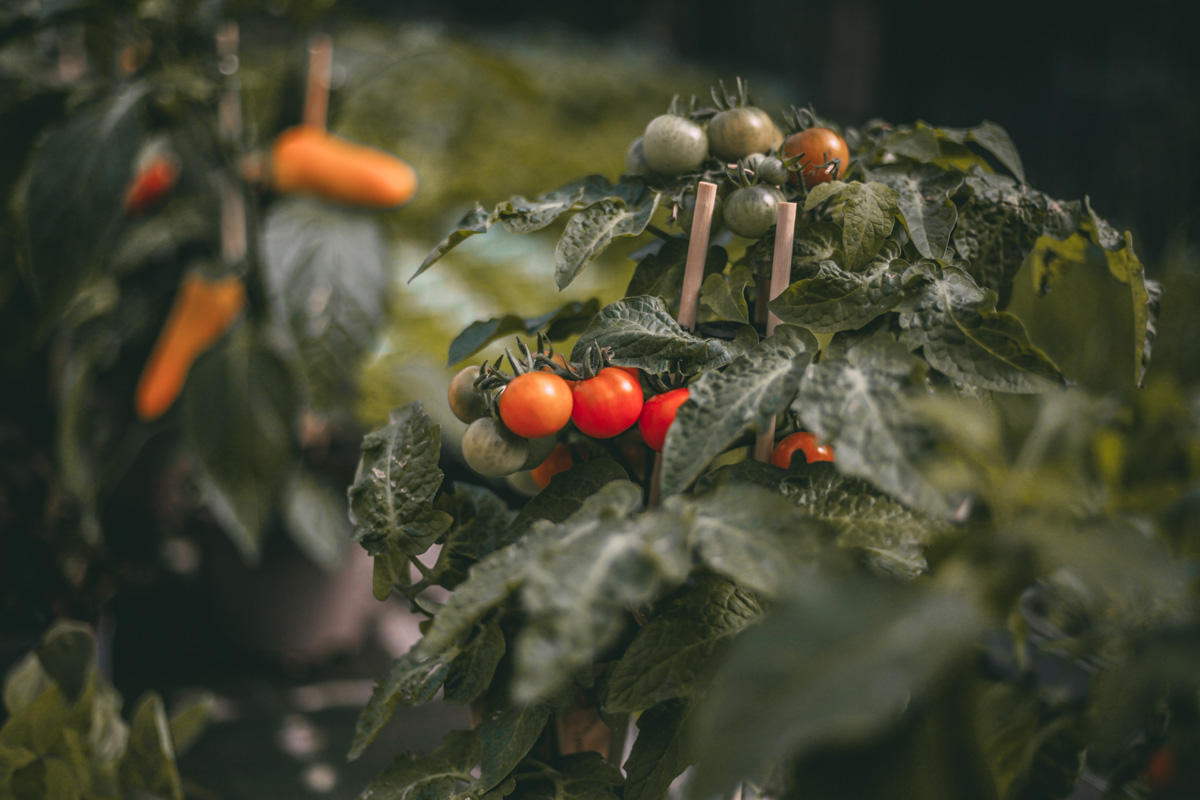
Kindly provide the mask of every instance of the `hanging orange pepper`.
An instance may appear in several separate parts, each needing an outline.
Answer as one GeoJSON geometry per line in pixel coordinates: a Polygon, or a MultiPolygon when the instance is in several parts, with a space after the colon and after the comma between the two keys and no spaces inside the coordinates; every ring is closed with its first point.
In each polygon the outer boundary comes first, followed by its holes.
{"type": "Polygon", "coordinates": [[[196,358],[218,340],[233,323],[245,303],[245,286],[239,278],[232,276],[212,281],[196,273],[190,273],[184,278],[164,326],[139,380],[134,401],[140,419],[149,420],[159,417],[174,403],[183,387],[187,374],[196,358]]]}
{"type": "Polygon", "coordinates": [[[412,198],[417,188],[417,175],[413,168],[404,160],[378,149],[354,143],[330,133],[323,128],[311,125],[298,125],[283,131],[274,142],[271,158],[271,184],[275,191],[284,194],[307,194],[354,206],[383,209],[401,206],[412,198]]]}

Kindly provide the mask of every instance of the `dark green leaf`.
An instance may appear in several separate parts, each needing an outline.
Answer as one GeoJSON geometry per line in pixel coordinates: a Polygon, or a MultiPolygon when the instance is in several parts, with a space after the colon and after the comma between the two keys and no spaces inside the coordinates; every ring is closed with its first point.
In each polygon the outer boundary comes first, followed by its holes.
{"type": "Polygon", "coordinates": [[[435,509],[449,514],[454,521],[444,540],[436,567],[440,585],[451,590],[464,580],[470,567],[494,551],[513,542],[518,538],[513,525],[514,514],[500,497],[487,488],[468,484],[455,484],[453,492],[440,496],[434,503],[435,509]]]}
{"type": "Polygon", "coordinates": [[[963,597],[911,590],[908,585],[861,578],[843,579],[834,584],[813,580],[801,586],[797,598],[739,637],[697,714],[695,729],[702,733],[696,755],[695,788],[701,797],[727,788],[742,778],[761,774],[763,768],[782,756],[803,757],[825,743],[863,740],[893,727],[906,707],[968,650],[986,619],[963,597]]]}
{"type": "Polygon", "coordinates": [[[309,559],[326,570],[334,571],[344,563],[352,529],[348,520],[348,506],[345,494],[307,468],[297,467],[284,485],[281,502],[284,521],[292,540],[309,559]]]}
{"type": "Polygon", "coordinates": [[[494,608],[499,606],[520,589],[526,579],[525,573],[534,545],[527,539],[497,550],[471,567],[466,580],[459,585],[432,621],[421,644],[422,649],[429,653],[440,653],[448,651],[477,627],[494,608]]]}
{"type": "Polygon", "coordinates": [[[847,268],[853,270],[871,261],[892,231],[899,208],[899,196],[895,189],[878,182],[850,182],[832,181],[817,186],[811,190],[805,203],[805,211],[810,211],[822,202],[834,200],[834,221],[842,226],[842,246],[847,268]]]}
{"type": "Polygon", "coordinates": [[[296,452],[293,430],[298,406],[291,376],[283,362],[269,349],[254,338],[247,324],[235,329],[225,344],[199,358],[185,387],[186,425],[192,448],[209,483],[209,502],[245,558],[257,559],[262,535],[273,513],[279,488],[291,469],[296,452]]]}
{"type": "Polygon", "coordinates": [[[814,368],[809,370],[792,407],[809,431],[836,448],[839,471],[864,478],[905,503],[943,517],[949,512],[945,501],[916,467],[925,443],[919,431],[913,429],[905,400],[923,393],[922,364],[887,332],[867,337],[838,333],[814,368]]]}
{"type": "Polygon", "coordinates": [[[526,319],[512,314],[472,323],[453,340],[449,347],[449,359],[447,365],[451,366],[472,356],[488,344],[501,338],[515,334],[532,335],[540,331],[546,332],[552,340],[566,338],[585,329],[588,322],[599,310],[598,300],[593,299],[585,302],[575,301],[566,304],[556,310],[540,316],[526,319]]]}
{"type": "Polygon", "coordinates": [[[348,491],[355,539],[375,554],[394,550],[413,556],[422,554],[450,527],[452,520],[448,514],[433,509],[432,502],[444,476],[437,464],[440,453],[440,427],[433,422],[418,401],[391,412],[388,425],[367,435],[363,440],[362,455],[356,479],[348,491]]]}
{"type": "Polygon", "coordinates": [[[111,267],[114,274],[125,275],[149,264],[161,265],[179,257],[183,250],[217,240],[217,225],[205,204],[190,197],[180,202],[171,202],[147,218],[138,221],[116,244],[111,256],[111,267]]]}
{"type": "Polygon", "coordinates": [[[494,213],[509,233],[522,234],[542,229],[566,212],[588,207],[606,198],[627,196],[628,184],[617,189],[602,175],[589,175],[529,201],[522,197],[516,196],[497,206],[494,213]]]}
{"type": "Polygon", "coordinates": [[[292,200],[274,205],[264,221],[263,244],[264,275],[271,303],[303,366],[317,408],[342,407],[353,395],[360,358],[373,346],[386,318],[386,302],[390,279],[387,247],[376,219],[313,201],[292,200]]]}
{"type": "Polygon", "coordinates": [[[467,213],[456,225],[455,229],[442,240],[425,258],[408,282],[410,282],[420,275],[452,249],[473,235],[486,233],[497,219],[496,212],[488,212],[477,202],[474,209],[467,213]]]}
{"type": "Polygon", "coordinates": [[[37,759],[14,770],[8,787],[14,800],[82,800],[83,796],[79,775],[75,766],[60,758],[51,756],[37,759]]]}
{"type": "Polygon", "coordinates": [[[76,702],[92,679],[95,670],[96,648],[95,636],[88,625],[74,621],[63,621],[56,624],[41,640],[37,649],[37,657],[46,674],[60,689],[69,703],[76,702]]]}
{"type": "Polygon", "coordinates": [[[1011,295],[1013,280],[1042,231],[1046,215],[1044,198],[1006,176],[976,172],[964,178],[972,197],[960,208],[958,223],[954,230],[953,241],[958,254],[969,263],[964,267],[980,287],[995,291],[999,297],[998,308],[1004,309],[1011,295]]]}
{"type": "Polygon", "coordinates": [[[175,763],[170,728],[162,701],[157,695],[147,694],[138,703],[130,727],[127,749],[120,763],[120,780],[126,789],[141,789],[168,800],[183,800],[182,783],[175,763]]]}
{"type": "Polygon", "coordinates": [[[588,751],[576,753],[563,757],[556,770],[540,770],[528,780],[521,782],[513,800],[618,800],[621,796],[618,791],[625,779],[618,768],[604,759],[599,753],[588,751]]]}
{"type": "Polygon", "coordinates": [[[462,651],[451,663],[444,683],[444,698],[446,703],[461,705],[469,704],[482,695],[490,685],[495,670],[506,650],[505,638],[498,623],[493,619],[483,625],[472,639],[463,647],[462,651]]]}
{"type": "Polygon", "coordinates": [[[597,458],[574,466],[567,472],[555,478],[548,487],[537,494],[519,512],[513,525],[514,533],[521,534],[528,530],[535,520],[547,520],[554,523],[561,523],[577,511],[587,498],[599,491],[601,487],[613,481],[626,481],[628,477],[624,470],[613,460],[606,458],[597,458]]]}
{"type": "MultiPolygon", "coordinates": [[[[677,309],[681,292],[689,241],[683,238],[670,238],[639,261],[630,279],[625,296],[651,295],[661,298],[669,309],[677,309]]],[[[704,276],[721,273],[728,262],[728,255],[723,247],[712,246],[707,250],[704,276]]]]}
{"type": "Polygon", "coordinates": [[[1015,146],[1006,130],[998,124],[986,120],[968,131],[970,140],[978,144],[990,153],[1016,177],[1021,183],[1025,183],[1026,179],[1021,160],[1015,146]]]}
{"type": "Polygon", "coordinates": [[[604,705],[609,712],[645,710],[671,698],[690,698],[706,687],[730,639],[761,616],[762,608],[758,599],[725,579],[703,574],[693,587],[687,588],[640,630],[612,672],[604,705]]]}
{"type": "Polygon", "coordinates": [[[572,352],[572,360],[579,361],[589,344],[612,348],[620,364],[639,368],[652,374],[679,370],[688,373],[709,370],[727,363],[734,357],[735,349],[731,343],[717,339],[706,339],[684,331],[670,314],[662,300],[657,296],[626,297],[603,308],[580,337],[572,352]]]}
{"type": "Polygon", "coordinates": [[[500,711],[486,714],[479,728],[479,736],[482,748],[480,790],[487,791],[498,785],[532,749],[556,709],[552,702],[544,701],[521,705],[515,705],[500,711]]]}
{"type": "Polygon", "coordinates": [[[618,196],[601,200],[569,218],[556,248],[555,280],[560,290],[569,285],[587,264],[619,237],[637,236],[644,232],[658,204],[660,194],[648,191],[643,182],[640,187],[626,191],[627,197],[618,196]]]}
{"type": "Polygon", "coordinates": [[[627,777],[623,800],[664,800],[671,784],[690,764],[686,753],[687,727],[692,707],[685,702],[676,700],[668,702],[645,711],[638,719],[638,734],[624,767],[627,777]]]}
{"type": "Polygon", "coordinates": [[[910,269],[907,261],[900,257],[900,246],[890,239],[875,260],[861,271],[853,272],[844,270],[831,261],[823,262],[815,274],[791,285],[770,303],[770,308],[783,322],[800,325],[818,333],[830,333],[861,328],[876,317],[893,309],[907,296],[915,292],[924,281],[924,270],[910,269]]]}
{"type": "Polygon", "coordinates": [[[477,731],[453,731],[429,754],[403,753],[395,758],[391,765],[368,785],[360,795],[360,800],[435,800],[452,796],[462,783],[474,788],[476,782],[470,773],[481,757],[479,740],[477,731]]]}
{"type": "Polygon", "coordinates": [[[444,682],[454,653],[445,653],[434,656],[427,656],[423,641],[419,643],[394,662],[387,676],[377,681],[372,696],[360,713],[355,729],[354,738],[347,757],[351,760],[357,759],[388,721],[397,706],[407,707],[421,705],[430,701],[444,682]]]}
{"type": "MultiPolygon", "coordinates": [[[[793,242],[793,255],[790,282],[802,280],[815,274],[822,262],[832,261],[841,266],[846,262],[841,247],[842,237],[841,228],[832,222],[822,221],[798,223],[793,242]]],[[[754,272],[760,279],[769,280],[773,265],[774,235],[771,234],[758,240],[747,250],[744,261],[750,265],[754,272]]]]}
{"type": "Polygon", "coordinates": [[[710,310],[717,319],[738,322],[745,324],[749,323],[747,303],[745,295],[747,287],[754,284],[754,277],[748,267],[735,265],[728,274],[712,274],[705,279],[701,289],[700,304],[710,310]]]}
{"type": "Polygon", "coordinates": [[[1047,355],[1031,343],[1021,321],[1011,313],[994,311],[994,296],[978,287],[968,273],[953,266],[943,268],[940,276],[926,283],[923,293],[899,317],[903,340],[910,348],[923,347],[924,358],[932,366],[957,382],[989,390],[1016,393],[1040,393],[1066,384],[1065,378],[1047,355]]]}
{"type": "Polygon", "coordinates": [[[897,163],[876,168],[869,172],[870,180],[882,183],[897,191],[899,213],[914,245],[925,258],[946,259],[951,235],[958,218],[957,208],[950,198],[963,182],[963,175],[955,171],[943,170],[932,164],[897,163]]]}
{"type": "Polygon", "coordinates": [[[662,490],[667,495],[683,491],[707,466],[712,460],[747,432],[762,430],[775,414],[785,408],[795,393],[802,374],[818,349],[816,339],[806,330],[788,325],[780,325],[772,336],[744,355],[740,356],[721,372],[707,372],[690,385],[690,398],[677,412],[676,421],[669,429],[663,453],[662,490]]]}

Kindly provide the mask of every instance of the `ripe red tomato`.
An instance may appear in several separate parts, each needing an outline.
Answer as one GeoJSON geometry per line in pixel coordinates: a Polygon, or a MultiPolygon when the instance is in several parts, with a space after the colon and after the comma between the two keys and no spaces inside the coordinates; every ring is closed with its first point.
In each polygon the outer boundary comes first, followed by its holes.
{"type": "Polygon", "coordinates": [[[1162,745],[1152,753],[1143,770],[1142,779],[1152,794],[1165,794],[1180,788],[1182,781],[1178,762],[1171,748],[1166,745],[1162,745]]]}
{"type": "Polygon", "coordinates": [[[178,169],[172,161],[162,156],[157,156],[137,172],[126,189],[124,201],[124,212],[131,217],[140,216],[154,209],[159,205],[174,186],[178,177],[178,169]]]}
{"type": "Polygon", "coordinates": [[[572,391],[564,379],[550,372],[537,371],[518,375],[507,384],[499,396],[497,403],[500,416],[506,427],[518,436],[531,439],[541,438],[557,432],[572,418],[572,391]]]}
{"type": "Polygon", "coordinates": [[[815,435],[809,432],[797,432],[784,437],[776,446],[771,457],[771,463],[775,466],[785,469],[789,468],[794,454],[798,450],[802,452],[808,463],[823,461],[831,462],[835,460],[834,453],[832,446],[819,443],[815,435]]]}
{"type": "MultiPolygon", "coordinates": [[[[810,188],[814,185],[842,177],[849,165],[849,152],[845,140],[834,131],[823,127],[812,127],[791,135],[784,143],[782,153],[785,158],[803,154],[799,162],[801,166],[800,174],[806,187],[810,188]],[[821,168],[835,159],[841,163],[836,171],[827,171],[821,168]]],[[[798,182],[797,173],[793,172],[789,179],[793,184],[798,182]]]]}
{"type": "Polygon", "coordinates": [[[570,417],[580,431],[594,438],[610,438],[626,430],[637,421],[643,406],[644,397],[640,383],[627,372],[615,367],[606,367],[593,378],[578,383],[574,393],[574,408],[570,417]]]}
{"type": "Polygon", "coordinates": [[[531,476],[540,488],[548,486],[552,477],[571,468],[575,463],[568,446],[561,442],[556,444],[548,457],[540,464],[531,471],[531,476]]]}
{"type": "Polygon", "coordinates": [[[678,409],[690,396],[689,388],[680,388],[652,397],[644,403],[638,422],[638,427],[647,445],[657,452],[662,452],[668,430],[675,418],[678,409]]]}

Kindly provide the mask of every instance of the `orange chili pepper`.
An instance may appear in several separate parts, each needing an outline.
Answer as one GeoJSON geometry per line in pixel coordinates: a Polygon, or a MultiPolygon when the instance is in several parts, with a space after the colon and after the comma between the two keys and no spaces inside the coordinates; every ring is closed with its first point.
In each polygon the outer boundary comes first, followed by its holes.
{"type": "Polygon", "coordinates": [[[298,125],[284,131],[276,139],[272,148],[271,181],[273,189],[282,194],[308,194],[350,205],[373,208],[393,208],[408,202],[416,192],[418,175],[406,161],[376,148],[357,144],[329,133],[325,129],[310,125],[298,125]]]}
{"type": "Polygon", "coordinates": [[[139,417],[145,421],[159,417],[174,403],[182,389],[187,375],[195,359],[213,344],[226,332],[238,315],[245,302],[245,288],[240,278],[231,276],[213,282],[194,272],[185,277],[164,326],[144,368],[136,390],[135,405],[139,417]]]}

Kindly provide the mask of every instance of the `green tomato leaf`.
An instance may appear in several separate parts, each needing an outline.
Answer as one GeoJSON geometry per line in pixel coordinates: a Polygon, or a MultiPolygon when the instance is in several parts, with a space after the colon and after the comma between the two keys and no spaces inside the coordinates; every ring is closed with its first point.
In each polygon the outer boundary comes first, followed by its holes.
{"type": "Polygon", "coordinates": [[[351,535],[351,526],[348,519],[349,510],[345,494],[330,481],[323,479],[310,469],[298,465],[282,488],[281,509],[286,528],[292,540],[309,559],[323,568],[332,572],[344,564],[351,535]]]}
{"type": "Polygon", "coordinates": [[[410,283],[419,276],[451,250],[473,235],[486,233],[498,218],[496,211],[488,212],[477,202],[474,208],[460,219],[453,230],[427,255],[416,271],[409,279],[410,283]]]}
{"type": "Polygon", "coordinates": [[[148,692],[138,703],[130,726],[127,750],[120,763],[120,782],[128,790],[140,789],[157,796],[171,800],[183,800],[182,782],[177,769],[169,724],[162,701],[157,695],[148,692]]]}
{"type": "Polygon", "coordinates": [[[424,704],[431,700],[446,679],[450,663],[457,653],[442,653],[431,656],[426,654],[428,650],[422,640],[412,647],[406,654],[395,661],[387,676],[376,682],[372,696],[360,713],[355,728],[354,737],[347,757],[350,761],[357,759],[392,716],[396,706],[410,707],[424,704]]]}
{"type": "Polygon", "coordinates": [[[875,257],[883,243],[891,234],[899,209],[899,195],[896,190],[882,183],[874,182],[864,183],[856,181],[850,182],[833,181],[814,187],[809,193],[805,203],[805,211],[810,211],[823,202],[833,200],[834,221],[842,227],[842,248],[848,269],[854,270],[868,263],[875,257]]]}
{"type": "Polygon", "coordinates": [[[828,582],[814,579],[799,586],[796,598],[739,637],[696,714],[694,729],[699,732],[694,790],[702,797],[723,791],[744,777],[757,775],[781,757],[802,758],[827,743],[865,741],[891,728],[904,710],[932,686],[971,647],[987,621],[983,614],[961,596],[914,590],[911,585],[861,577],[828,582]]]}
{"type": "Polygon", "coordinates": [[[626,780],[619,769],[605,760],[599,753],[587,751],[568,755],[562,758],[558,769],[540,770],[530,779],[522,782],[516,796],[523,800],[619,800],[622,796],[619,790],[626,780]]]}
{"type": "Polygon", "coordinates": [[[430,800],[452,796],[458,791],[469,792],[478,786],[471,772],[479,761],[481,748],[477,731],[452,731],[430,754],[403,753],[396,757],[389,767],[369,784],[360,795],[360,800],[399,800],[404,797],[413,800],[430,800]]]}
{"type": "Polygon", "coordinates": [[[5,795],[16,800],[83,800],[83,796],[79,772],[86,765],[74,765],[63,759],[48,755],[29,762],[13,770],[6,787],[11,793],[5,795]]]}
{"type": "Polygon", "coordinates": [[[514,314],[473,322],[450,343],[447,366],[452,366],[470,357],[492,342],[504,337],[516,334],[531,336],[540,331],[545,332],[552,341],[566,338],[582,331],[599,310],[599,301],[592,299],[585,302],[575,301],[566,304],[552,312],[532,318],[522,318],[514,314]]]}
{"type": "Polygon", "coordinates": [[[459,585],[447,601],[438,611],[420,644],[423,652],[433,654],[449,651],[484,622],[489,613],[517,592],[525,582],[527,565],[536,546],[536,536],[540,531],[536,530],[531,536],[511,546],[498,549],[471,567],[466,580],[459,585]]]}
{"type": "Polygon", "coordinates": [[[223,344],[197,360],[184,389],[185,423],[193,452],[203,472],[202,484],[206,489],[208,503],[245,559],[257,560],[262,536],[273,515],[281,486],[291,471],[297,452],[294,431],[298,400],[290,372],[280,358],[254,336],[248,324],[237,327],[223,344]]]}
{"type": "Polygon", "coordinates": [[[1020,320],[1012,314],[994,311],[994,295],[979,288],[966,271],[949,265],[942,270],[940,276],[926,283],[923,293],[899,317],[903,342],[913,349],[922,346],[925,360],[933,367],[957,382],[985,389],[1013,393],[1040,393],[1066,384],[1066,379],[1046,354],[1032,344],[1020,320]]]}
{"type": "Polygon", "coordinates": [[[745,295],[746,289],[754,284],[754,277],[748,267],[735,265],[728,274],[712,274],[705,278],[701,288],[700,305],[710,310],[716,319],[738,322],[745,324],[749,323],[748,309],[745,295]]]}
{"type": "Polygon", "coordinates": [[[502,498],[487,488],[469,484],[454,484],[453,491],[436,498],[434,508],[450,515],[454,523],[445,535],[435,569],[439,584],[448,589],[453,589],[464,580],[470,567],[494,551],[512,543],[518,538],[513,527],[514,515],[502,498]]]}
{"type": "Polygon", "coordinates": [[[1046,202],[1043,196],[1008,177],[975,170],[963,180],[972,193],[959,210],[959,220],[952,237],[958,255],[967,260],[966,270],[980,287],[995,291],[999,297],[998,308],[1003,309],[1011,296],[1013,280],[1043,229],[1046,217],[1046,202]]]}
{"type": "Polygon", "coordinates": [[[758,598],[723,578],[701,574],[693,587],[686,588],[640,629],[612,673],[604,705],[609,712],[642,711],[670,699],[693,697],[705,688],[731,638],[761,617],[763,610],[758,598]]]}
{"type": "Polygon", "coordinates": [[[181,755],[191,748],[200,738],[208,726],[216,701],[216,696],[208,692],[201,692],[186,703],[173,709],[169,721],[169,727],[174,750],[177,756],[181,755]]]}
{"type": "Polygon", "coordinates": [[[638,733],[629,756],[624,765],[626,780],[624,800],[664,800],[671,784],[690,764],[687,754],[690,716],[693,707],[684,701],[673,700],[646,710],[637,719],[638,733]]]}
{"type": "Polygon", "coordinates": [[[390,281],[388,250],[379,225],[374,218],[313,201],[297,199],[273,206],[264,221],[263,244],[264,278],[273,309],[303,369],[317,409],[342,408],[353,398],[358,380],[359,362],[372,346],[386,322],[386,302],[390,281]]]}
{"type": "Polygon", "coordinates": [[[492,681],[495,670],[506,650],[505,638],[498,622],[494,618],[483,625],[472,639],[463,646],[462,651],[451,663],[444,684],[444,699],[446,703],[460,705],[470,704],[487,690],[492,681]]]}
{"type": "Polygon", "coordinates": [[[797,390],[802,374],[818,349],[816,339],[806,330],[788,325],[780,325],[773,334],[747,353],[734,360],[725,370],[708,372],[691,384],[689,400],[680,407],[674,424],[669,428],[662,456],[662,489],[665,495],[680,493],[696,479],[712,460],[746,433],[761,431],[773,416],[786,407],[797,390]]]}
{"type": "Polygon", "coordinates": [[[520,599],[528,621],[516,637],[513,696],[522,703],[549,696],[568,683],[579,669],[589,667],[602,649],[612,643],[628,623],[630,606],[648,601],[686,578],[690,565],[684,522],[671,512],[636,514],[642,503],[642,488],[628,482],[614,481],[605,485],[562,524],[540,528],[535,545],[527,557],[520,599]]]}
{"type": "MultiPolygon", "coordinates": [[[[828,221],[800,222],[793,241],[793,254],[790,282],[812,277],[817,272],[822,262],[832,261],[840,266],[845,264],[845,257],[842,251],[842,231],[838,225],[828,221]]],[[[774,237],[773,233],[754,242],[746,252],[743,262],[749,265],[758,278],[769,280],[773,267],[774,237]]]]}
{"type": "Polygon", "coordinates": [[[534,746],[557,707],[556,703],[551,700],[511,706],[502,710],[487,712],[479,728],[479,736],[482,748],[481,763],[480,790],[487,791],[497,786],[515,768],[534,746]]]}
{"type": "MultiPolygon", "coordinates": [[[[687,239],[675,237],[663,242],[657,241],[654,248],[638,261],[625,292],[626,297],[649,295],[661,298],[671,312],[677,312],[681,292],[689,243],[687,239]]],[[[707,251],[704,276],[722,273],[729,260],[725,248],[711,245],[707,251]]]]}
{"type": "Polygon", "coordinates": [[[893,309],[906,297],[917,291],[924,281],[924,270],[910,268],[909,263],[901,257],[901,246],[893,240],[888,240],[875,260],[861,271],[851,272],[843,269],[832,261],[823,262],[814,275],[792,284],[770,303],[770,308],[783,322],[803,326],[816,333],[833,333],[838,331],[859,329],[877,317],[893,309]]]}
{"type": "Polygon", "coordinates": [[[603,308],[580,337],[572,351],[572,360],[579,361],[590,344],[611,348],[621,365],[637,367],[647,372],[658,373],[677,371],[688,373],[710,370],[730,362],[736,353],[735,345],[724,340],[703,338],[684,331],[670,314],[665,304],[659,297],[642,296],[625,298],[603,308]]]}
{"type": "Polygon", "coordinates": [[[572,216],[567,223],[555,251],[555,280],[560,290],[569,285],[589,262],[610,245],[614,239],[639,235],[644,232],[658,206],[660,193],[649,191],[642,179],[636,179],[633,183],[618,185],[617,191],[624,189],[621,195],[603,199],[572,216]]]}
{"type": "Polygon", "coordinates": [[[444,476],[437,464],[440,453],[440,427],[433,422],[418,401],[392,412],[386,426],[364,437],[358,473],[348,492],[355,540],[360,542],[374,555],[395,551],[412,556],[423,554],[450,526],[453,520],[447,513],[433,509],[432,503],[444,476]]]}
{"type": "Polygon", "coordinates": [[[958,218],[957,208],[950,198],[962,184],[963,175],[955,171],[943,170],[932,164],[914,164],[901,162],[876,168],[869,172],[870,180],[885,184],[897,192],[899,213],[911,240],[922,256],[932,259],[946,259],[951,235],[958,218]]]}
{"type": "Polygon", "coordinates": [[[530,499],[517,515],[513,525],[514,535],[521,535],[528,531],[536,520],[546,520],[553,523],[561,523],[577,511],[586,500],[610,482],[628,480],[627,474],[614,460],[606,458],[595,458],[574,466],[567,472],[555,477],[549,486],[530,499]]]}
{"type": "Polygon", "coordinates": [[[866,479],[906,504],[941,517],[949,515],[947,503],[917,468],[925,444],[921,433],[912,422],[905,401],[925,393],[923,364],[889,334],[880,331],[871,336],[837,333],[818,363],[807,372],[792,408],[807,428],[825,442],[835,446],[839,471],[866,479]]]}
{"type": "Polygon", "coordinates": [[[991,154],[1017,178],[1022,184],[1026,183],[1026,178],[1021,160],[1015,146],[1006,130],[995,122],[985,121],[968,130],[969,139],[980,146],[991,154]]]}

